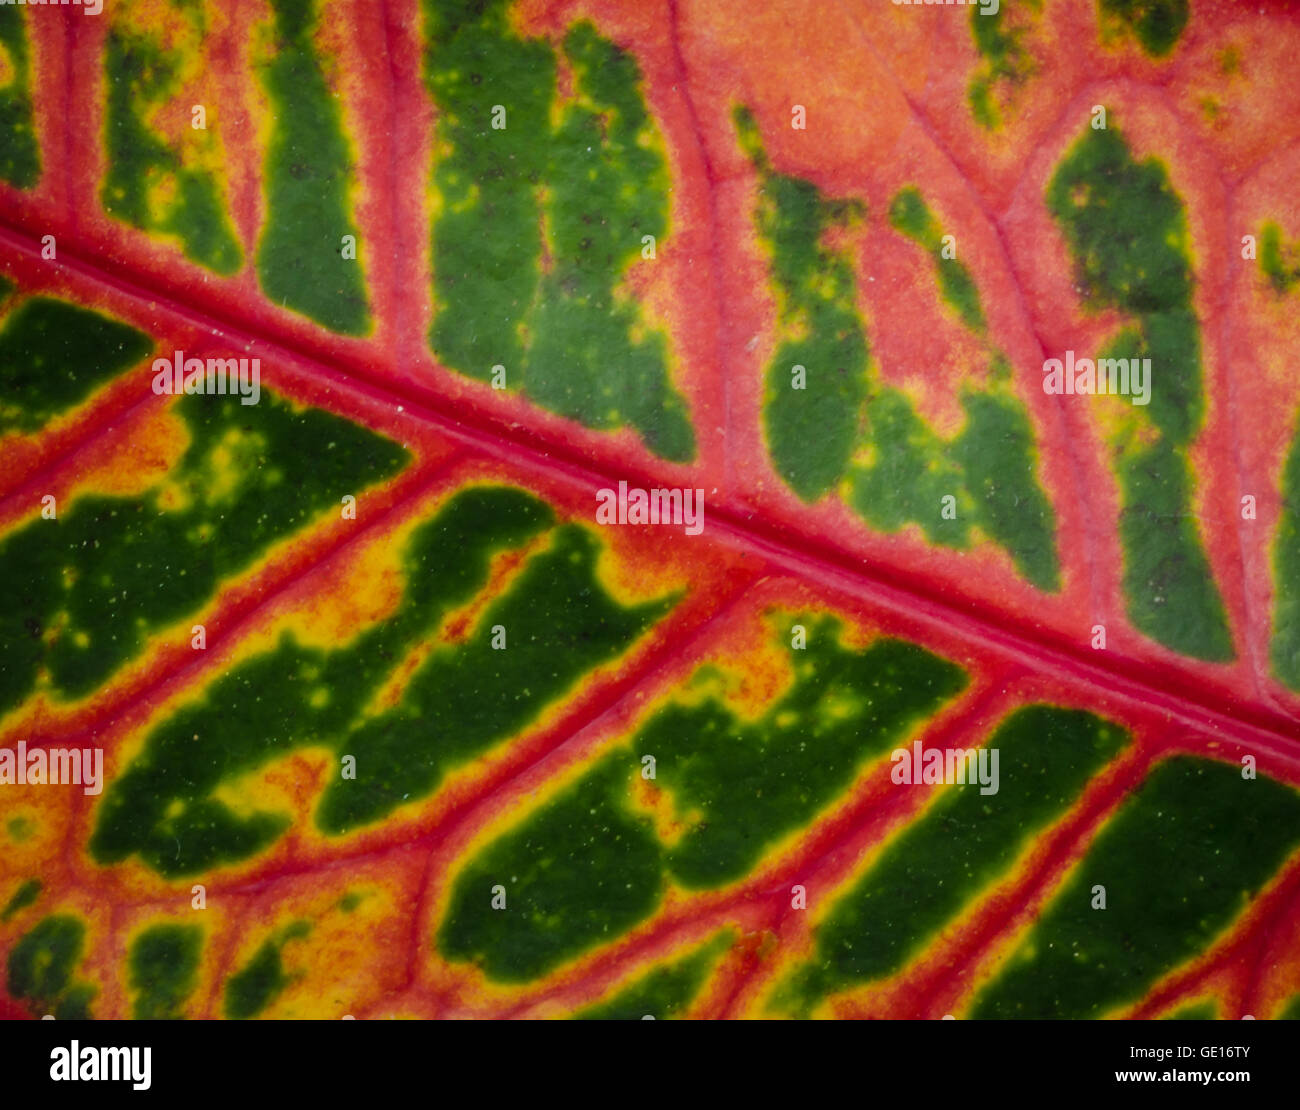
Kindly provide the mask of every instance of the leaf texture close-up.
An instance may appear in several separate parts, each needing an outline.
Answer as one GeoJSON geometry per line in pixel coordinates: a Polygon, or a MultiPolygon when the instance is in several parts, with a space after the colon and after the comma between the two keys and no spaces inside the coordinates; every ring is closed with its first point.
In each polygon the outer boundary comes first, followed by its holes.
{"type": "Polygon", "coordinates": [[[988,0],[975,4],[848,0],[35,0],[0,4],[0,1013],[8,1018],[1300,1018],[1300,81],[1300,8],[1281,0],[988,0]]]}

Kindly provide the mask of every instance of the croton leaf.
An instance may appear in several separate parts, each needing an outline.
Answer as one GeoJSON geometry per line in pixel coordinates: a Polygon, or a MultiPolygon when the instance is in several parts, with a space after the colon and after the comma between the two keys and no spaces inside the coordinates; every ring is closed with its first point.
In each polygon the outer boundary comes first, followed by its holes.
{"type": "Polygon", "coordinates": [[[1300,1017],[1300,107],[1300,13],[1282,0],[984,0],[980,4],[677,0],[22,0],[0,3],[0,1006],[6,1017],[1300,1017]]]}

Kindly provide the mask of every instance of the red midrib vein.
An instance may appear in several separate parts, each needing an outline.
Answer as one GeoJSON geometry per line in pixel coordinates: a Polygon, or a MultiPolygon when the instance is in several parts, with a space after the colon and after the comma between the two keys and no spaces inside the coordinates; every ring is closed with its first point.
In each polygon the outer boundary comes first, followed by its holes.
{"type": "MultiPolygon", "coordinates": [[[[710,531],[734,548],[756,553],[802,580],[825,583],[941,632],[953,632],[1037,670],[1067,675],[1072,683],[1159,710],[1199,732],[1217,733],[1251,742],[1292,762],[1300,761],[1300,724],[1284,711],[1241,700],[1206,683],[1204,676],[1100,652],[969,598],[960,605],[932,594],[927,583],[899,567],[862,557],[821,538],[768,522],[745,510],[723,505],[709,509],[710,531]]],[[[449,439],[576,486],[595,490],[616,485],[619,480],[654,482],[658,476],[633,464],[617,473],[583,458],[566,440],[466,406],[452,407],[448,397],[416,383],[385,379],[370,369],[365,359],[343,356],[329,362],[287,329],[249,330],[246,323],[211,298],[200,309],[176,297],[161,280],[161,288],[145,285],[120,268],[110,272],[97,260],[61,243],[60,268],[180,319],[187,327],[224,332],[236,344],[257,343],[266,358],[293,361],[339,392],[402,405],[404,412],[449,439]]],[[[39,237],[0,209],[0,245],[39,259],[39,237]]],[[[435,364],[440,373],[455,373],[435,364]]]]}

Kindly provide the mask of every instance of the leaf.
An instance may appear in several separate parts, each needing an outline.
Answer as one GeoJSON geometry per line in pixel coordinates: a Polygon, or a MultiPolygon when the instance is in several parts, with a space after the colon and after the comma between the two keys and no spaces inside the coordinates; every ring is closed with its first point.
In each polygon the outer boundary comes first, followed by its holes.
{"type": "Polygon", "coordinates": [[[1286,5],[1003,1],[997,13],[950,6],[403,0],[384,5],[126,0],[110,5],[0,6],[0,940],[6,1017],[1291,1017],[1300,1003],[1300,449],[1294,364],[1300,329],[1300,93],[1289,78],[1300,20],[1286,5]]]}

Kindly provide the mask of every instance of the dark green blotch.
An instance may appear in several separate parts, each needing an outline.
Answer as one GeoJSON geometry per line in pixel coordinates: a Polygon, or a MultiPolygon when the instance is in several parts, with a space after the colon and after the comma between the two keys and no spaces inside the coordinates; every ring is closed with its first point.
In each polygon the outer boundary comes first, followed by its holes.
{"type": "Polygon", "coordinates": [[[456,881],[450,906],[435,940],[440,953],[449,961],[471,961],[493,980],[516,983],[536,978],[591,944],[612,939],[653,913],[663,894],[662,854],[648,819],[628,813],[620,801],[628,783],[627,758],[608,757],[523,824],[517,831],[502,836],[478,854],[456,881]],[[493,887],[506,887],[506,909],[492,909],[493,887]]]}
{"type": "Polygon", "coordinates": [[[90,1020],[93,1016],[90,1007],[99,989],[89,982],[80,982],[72,985],[54,1005],[53,1013],[56,1020],[90,1020]]]}
{"type": "Polygon", "coordinates": [[[6,989],[12,998],[30,1000],[36,1008],[52,1008],[56,1019],[82,1019],[90,1017],[89,1004],[97,990],[92,984],[72,981],[73,972],[83,955],[85,936],[85,923],[71,915],[62,914],[46,917],[18,940],[8,956],[6,989]]]}
{"type": "Polygon", "coordinates": [[[1281,295],[1288,293],[1300,280],[1300,244],[1289,244],[1284,241],[1281,229],[1276,223],[1269,221],[1262,227],[1259,242],[1259,264],[1276,294],[1281,295]]]}
{"type": "Polygon", "coordinates": [[[731,934],[723,933],[690,956],[664,967],[657,968],[605,1001],[573,1014],[575,1020],[643,1020],[648,1016],[658,1020],[671,1019],[683,1011],[697,995],[710,970],[731,942],[731,934]]]}
{"type": "Polygon", "coordinates": [[[1300,793],[1268,778],[1244,780],[1238,766],[1180,755],[1157,766],[1096,837],[1086,855],[996,979],[976,997],[972,1018],[1054,1019],[1099,1017],[1142,996],[1156,980],[1206,949],[1244,911],[1300,840],[1300,793]],[[1092,909],[1094,886],[1106,887],[1106,909],[1092,909]]]}
{"type": "Polygon", "coordinates": [[[84,952],[85,924],[77,918],[67,914],[45,917],[16,943],[8,958],[7,990],[14,997],[45,1001],[55,999],[67,989],[73,970],[84,952]]]}
{"type": "Polygon", "coordinates": [[[1273,571],[1275,590],[1270,660],[1274,674],[1289,687],[1300,691],[1300,432],[1290,446],[1280,485],[1281,511],[1272,551],[1273,571]]]}
{"type": "Polygon", "coordinates": [[[1202,371],[1197,323],[1191,308],[1193,280],[1188,259],[1188,231],[1183,203],[1172,188],[1165,167],[1153,156],[1138,163],[1132,155],[1111,114],[1107,129],[1087,128],[1067,153],[1050,180],[1046,192],[1047,205],[1063,231],[1073,257],[1075,281],[1084,289],[1087,304],[1094,309],[1112,307],[1139,319],[1140,340],[1130,336],[1128,343],[1152,359],[1153,387],[1147,414],[1158,429],[1178,445],[1187,444],[1203,418],[1202,371]]]}
{"type": "Polygon", "coordinates": [[[429,340],[437,357],[460,372],[487,380],[495,363],[505,366],[509,383],[524,365],[526,344],[524,325],[535,304],[541,271],[540,196],[547,160],[545,137],[550,131],[549,113],[555,78],[555,53],[545,41],[519,39],[507,26],[504,3],[469,4],[427,0],[422,7],[429,30],[423,73],[439,110],[436,138],[451,152],[436,159],[432,179],[444,206],[431,231],[437,307],[429,340]],[[492,108],[498,104],[507,110],[505,128],[491,127],[492,108]]]}
{"type": "Polygon", "coordinates": [[[413,532],[404,554],[408,582],[398,611],[334,651],[302,646],[286,632],[275,648],[240,664],[149,734],[141,756],[105,792],[89,847],[98,863],[115,863],[137,853],[146,865],[169,877],[191,874],[259,852],[283,833],[289,818],[273,812],[241,816],[212,796],[224,781],[262,766],[302,746],[327,746],[356,758],[356,779],[333,778],[319,802],[314,821],[321,830],[335,836],[380,819],[407,802],[431,794],[446,774],[527,728],[548,705],[575,687],[595,667],[618,657],[675,603],[675,597],[622,608],[598,584],[598,545],[587,528],[556,523],[549,505],[518,489],[476,486],[461,492],[413,532]],[[414,648],[435,634],[445,613],[470,601],[488,582],[492,556],[548,533],[549,547],[531,557],[505,593],[488,605],[467,642],[436,647],[410,677],[400,704],[375,716],[364,712],[370,699],[414,648]],[[492,626],[507,628],[507,650],[492,650],[492,626]]]}
{"type": "Polygon", "coordinates": [[[1164,167],[1154,158],[1135,162],[1120,131],[1113,126],[1102,130],[1087,129],[1059,165],[1047,187],[1047,202],[1072,251],[1076,278],[1093,310],[1113,308],[1136,318],[1136,325],[1121,332],[1098,358],[1150,358],[1150,404],[1140,409],[1155,437],[1131,437],[1114,449],[1123,507],[1120,520],[1126,605],[1133,623],[1154,640],[1186,655],[1220,663],[1235,657],[1225,610],[1195,523],[1188,450],[1205,415],[1199,330],[1191,304],[1193,280],[1188,259],[1188,233],[1182,201],[1173,191],[1164,167]]]}
{"type": "Polygon", "coordinates": [[[1217,1003],[1213,1000],[1206,1000],[1187,1005],[1166,1016],[1167,1020],[1215,1020],[1217,1016],[1217,1003]]]}
{"type": "Polygon", "coordinates": [[[1061,586],[1055,540],[1056,518],[1052,506],[1036,480],[1036,454],[1031,423],[1021,401],[997,381],[988,392],[965,391],[962,400],[968,419],[958,438],[946,444],[925,424],[904,392],[886,386],[877,390],[867,406],[875,462],[854,462],[849,471],[849,503],[872,526],[886,532],[898,531],[911,522],[919,522],[929,541],[964,549],[970,542],[969,524],[973,522],[993,541],[1007,549],[1019,573],[1040,589],[1055,591],[1061,586]],[[940,512],[946,495],[956,498],[956,509],[951,519],[940,512]]]}
{"type": "Polygon", "coordinates": [[[1010,867],[1034,839],[1073,804],[1090,779],[1121,752],[1130,739],[1124,730],[1090,713],[1041,705],[1017,710],[1000,725],[984,746],[999,752],[998,793],[985,796],[977,782],[952,787],[886,847],[876,863],[833,908],[816,933],[816,955],[777,995],[776,1007],[804,1016],[827,994],[896,973],[928,943],[939,930],[1010,867]]]}
{"type": "Polygon", "coordinates": [[[850,258],[824,245],[823,235],[833,226],[846,224],[862,215],[860,207],[825,200],[811,182],[771,171],[752,115],[742,107],[733,113],[740,141],[758,171],[760,196],[757,220],[759,235],[770,243],[772,275],[779,291],[778,312],[782,326],[802,333],[802,338],[782,340],[767,368],[762,413],[768,448],[777,471],[804,501],[813,501],[830,491],[846,470],[859,430],[862,406],[867,397],[868,344],[856,306],[856,285],[850,258]],[[806,369],[804,388],[794,388],[793,368],[797,365],[806,369]]]}
{"type": "Polygon", "coordinates": [[[245,967],[227,979],[224,993],[223,1010],[226,1018],[236,1020],[252,1018],[264,1011],[293,980],[283,971],[282,950],[290,941],[304,937],[310,932],[310,924],[304,921],[294,923],[263,943],[245,967]]]}
{"type": "Polygon", "coordinates": [[[677,882],[686,887],[712,887],[743,877],[777,839],[807,823],[853,781],[861,766],[963,689],[968,681],[963,670],[914,644],[883,638],[859,653],[838,644],[834,619],[808,619],[808,647],[791,653],[797,681],[756,723],[742,723],[715,700],[697,707],[669,706],[650,720],[633,743],[634,750],[656,753],[658,781],[684,813],[699,809],[704,816],[666,855],[677,882]]]}
{"type": "Polygon", "coordinates": [[[873,463],[854,462],[849,472],[849,500],[854,509],[875,528],[888,532],[898,531],[910,522],[919,522],[929,541],[959,548],[969,545],[968,521],[974,508],[965,495],[963,476],[955,462],[946,455],[944,443],[917,414],[910,399],[899,390],[885,386],[877,391],[869,405],[870,431],[875,457],[873,463]],[[951,519],[941,513],[942,499],[949,494],[958,498],[958,509],[951,519]]]}
{"type": "Polygon", "coordinates": [[[42,888],[41,880],[30,878],[21,883],[0,914],[0,921],[7,921],[17,913],[34,903],[37,899],[42,888]]]}
{"type": "Polygon", "coordinates": [[[34,831],[35,825],[27,816],[16,816],[9,819],[6,823],[6,830],[9,836],[16,842],[22,842],[30,838],[34,831]]]}
{"type": "Polygon", "coordinates": [[[232,275],[242,264],[242,251],[223,206],[220,189],[213,175],[204,169],[184,166],[179,154],[144,124],[146,110],[178,93],[179,56],[160,47],[156,39],[114,27],[109,30],[105,53],[107,170],[99,197],[106,212],[135,227],[178,237],[188,257],[219,274],[232,275]],[[152,189],[170,178],[176,192],[162,217],[151,213],[149,199],[152,189]]]}
{"type": "MultiPolygon", "coordinates": [[[[47,669],[49,685],[63,697],[85,696],[144,648],[151,634],[199,610],[224,582],[251,566],[274,542],[298,531],[339,504],[340,494],[393,475],[409,457],[405,449],[345,419],[314,409],[299,410],[263,389],[258,405],[245,406],[235,397],[196,395],[180,397],[172,410],[185,421],[190,438],[189,448],[167,476],[191,501],[186,508],[168,509],[160,505],[161,487],[134,497],[84,495],[60,506],[57,520],[35,519],[0,540],[0,712],[17,704],[34,689],[39,671],[47,669]],[[227,474],[212,474],[218,455],[233,453],[227,475],[237,483],[229,494],[211,492],[227,474]],[[61,622],[60,636],[52,640],[47,632],[61,622]],[[242,446],[229,444],[233,435],[242,436],[242,446]]],[[[84,340],[71,334],[47,342],[76,345],[84,340]]]]}
{"type": "MultiPolygon", "coordinates": [[[[474,857],[457,879],[435,943],[446,959],[475,962],[492,979],[525,982],[592,946],[605,943],[655,912],[669,881],[686,888],[713,888],[743,877],[776,841],[809,822],[849,785],[867,760],[878,755],[966,685],[963,670],[909,643],[884,638],[859,653],[842,647],[834,618],[796,617],[807,628],[807,648],[789,650],[796,677],[790,689],[755,722],[739,721],[725,704],[710,696],[697,705],[671,704],[653,715],[627,745],[613,750],[573,785],[474,857]],[[656,756],[656,786],[667,793],[675,813],[691,822],[674,845],[661,844],[649,816],[630,807],[629,792],[646,753],[656,756]],[[492,887],[507,887],[507,909],[492,909],[492,887]]],[[[710,682],[713,668],[704,667],[691,682],[710,682]]]]}
{"type": "Polygon", "coordinates": [[[956,311],[966,325],[974,331],[981,332],[985,329],[985,321],[976,287],[969,271],[958,258],[944,258],[943,231],[916,188],[910,186],[897,193],[890,205],[889,216],[891,225],[924,248],[932,256],[944,300],[956,311]]]}
{"type": "Polygon", "coordinates": [[[1098,0],[1099,9],[1104,14],[1117,18],[1132,30],[1147,53],[1156,57],[1168,54],[1176,44],[1187,22],[1189,13],[1188,0],[1098,0]]]}
{"type": "Polygon", "coordinates": [[[266,223],[256,254],[260,284],[270,299],[306,315],[331,330],[349,335],[362,335],[369,329],[370,318],[360,261],[360,240],[350,212],[349,193],[354,171],[338,103],[327,83],[311,37],[317,20],[315,0],[272,0],[277,30],[276,54],[266,65],[261,77],[273,107],[273,127],[265,161],[266,223]],[[344,259],[343,235],[352,235],[358,244],[356,259],[344,259]]]}
{"type": "Polygon", "coordinates": [[[196,985],[203,938],[203,931],[198,925],[161,924],[150,927],[139,935],[132,946],[129,958],[129,984],[135,996],[133,1015],[136,1019],[178,1019],[183,1017],[183,1007],[196,985]]]}
{"type": "Polygon", "coordinates": [[[13,430],[25,434],[37,432],[55,417],[87,398],[99,386],[143,360],[152,350],[150,338],[137,330],[98,313],[54,299],[34,296],[18,305],[5,318],[0,334],[0,435],[13,430]]]}
{"type": "Polygon", "coordinates": [[[1300,993],[1292,997],[1284,1007],[1277,1015],[1277,1020],[1300,1020],[1300,993]]]}
{"type": "Polygon", "coordinates": [[[0,90],[0,178],[19,188],[26,189],[34,185],[40,176],[40,155],[33,124],[33,115],[30,91],[30,60],[21,7],[0,7],[0,53],[6,54],[12,73],[11,81],[0,90]]]}
{"type": "Polygon", "coordinates": [[[972,80],[968,90],[968,100],[973,116],[978,124],[987,130],[994,130],[1000,123],[1000,114],[993,95],[992,81],[988,77],[976,76],[972,80]]]}
{"type": "Polygon", "coordinates": [[[431,230],[437,309],[429,340],[438,359],[458,372],[486,380],[496,365],[504,367],[508,388],[519,388],[544,407],[598,429],[634,427],[653,451],[676,462],[692,459],[696,446],[685,403],[669,381],[666,338],[644,326],[638,306],[618,291],[626,271],[641,260],[642,236],[652,235],[660,248],[667,229],[669,174],[661,154],[641,140],[655,129],[641,96],[641,73],[635,59],[582,22],[570,28],[561,45],[575,96],[561,105],[555,126],[550,117],[556,94],[557,54],[544,39],[520,39],[509,26],[503,0],[468,5],[450,0],[425,0],[424,11],[429,32],[424,77],[439,110],[437,125],[439,152],[432,179],[444,205],[431,230]],[[504,128],[491,126],[496,105],[506,109],[504,128]]]}
{"type": "Polygon", "coordinates": [[[970,22],[973,40],[985,63],[968,87],[968,100],[977,123],[990,131],[1000,125],[1001,115],[997,97],[998,84],[1020,86],[1034,73],[1035,64],[1021,44],[1026,27],[1010,25],[1018,9],[1036,13],[1042,9],[1042,0],[1002,0],[997,11],[990,14],[975,5],[970,10],[970,22]]]}
{"type": "Polygon", "coordinates": [[[968,392],[962,399],[967,415],[966,427],[951,447],[951,455],[962,470],[976,524],[1010,553],[1019,574],[1043,591],[1057,591],[1060,587],[1059,565],[1055,543],[1056,517],[1048,498],[1035,478],[1036,454],[1031,423],[1023,405],[1013,395],[1000,391],[984,393],[968,392]]]}
{"type": "Polygon", "coordinates": [[[1126,553],[1123,580],[1130,618],[1138,629],[1172,649],[1194,657],[1222,663],[1233,659],[1234,651],[1222,603],[1207,558],[1197,536],[1195,518],[1188,509],[1192,498],[1190,470],[1186,455],[1162,440],[1119,458],[1118,469],[1123,506],[1118,523],[1120,540],[1126,553]]]}

